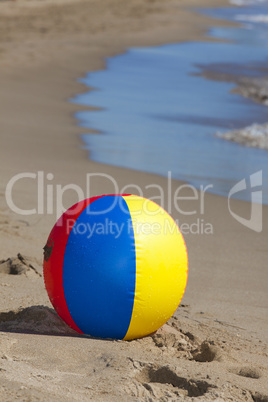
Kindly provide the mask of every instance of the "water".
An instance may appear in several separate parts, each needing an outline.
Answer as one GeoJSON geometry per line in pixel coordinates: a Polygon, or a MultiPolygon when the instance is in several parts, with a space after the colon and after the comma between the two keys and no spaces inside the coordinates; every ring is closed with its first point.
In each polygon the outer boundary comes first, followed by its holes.
{"type": "Polygon", "coordinates": [[[239,27],[234,27],[226,29],[221,27],[213,28],[210,30],[210,34],[215,37],[233,41],[235,40],[239,45],[250,47],[258,47],[263,49],[263,54],[267,61],[268,37],[268,0],[252,1],[238,0],[242,3],[250,5],[245,7],[233,8],[222,8],[214,9],[198,10],[200,13],[204,13],[211,16],[211,17],[227,19],[236,22],[242,23],[243,25],[239,27]]]}
{"type": "MultiPolygon", "coordinates": [[[[256,122],[263,123],[268,121],[268,108],[230,92],[235,84],[205,79],[198,74],[205,68],[231,73],[257,76],[261,74],[261,68],[267,66],[268,54],[268,24],[247,21],[243,28],[212,28],[209,34],[215,37],[227,39],[229,43],[199,43],[191,42],[148,48],[132,48],[122,55],[107,59],[107,70],[88,74],[81,82],[96,89],[75,97],[74,101],[79,104],[100,107],[98,111],[81,111],[76,114],[80,125],[85,128],[83,138],[86,148],[90,150],[90,158],[98,162],[140,170],[166,176],[168,171],[172,171],[172,177],[186,181],[198,187],[213,184],[211,191],[226,196],[236,182],[259,170],[263,170],[263,201],[268,204],[268,154],[265,150],[250,148],[220,139],[214,134],[246,126],[256,122]],[[87,128],[98,130],[101,134],[86,134],[87,128]]],[[[238,15],[266,15],[268,2],[259,2],[245,7],[204,10],[208,14],[217,17],[236,20],[238,15]]],[[[243,192],[236,194],[236,198],[249,199],[250,194],[243,192]]]]}

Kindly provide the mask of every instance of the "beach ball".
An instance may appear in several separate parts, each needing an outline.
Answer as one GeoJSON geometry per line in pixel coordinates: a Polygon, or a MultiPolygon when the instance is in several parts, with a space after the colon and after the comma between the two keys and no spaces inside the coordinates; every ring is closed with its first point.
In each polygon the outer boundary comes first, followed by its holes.
{"type": "Polygon", "coordinates": [[[187,282],[188,266],[187,252],[183,237],[176,223],[167,212],[154,202],[139,196],[128,194],[104,195],[87,199],[76,204],[65,212],[53,227],[44,250],[44,277],[46,289],[51,302],[59,316],[72,328],[78,332],[96,337],[128,340],[142,337],[152,333],[162,326],[175,312],[183,296],[187,282]]]}

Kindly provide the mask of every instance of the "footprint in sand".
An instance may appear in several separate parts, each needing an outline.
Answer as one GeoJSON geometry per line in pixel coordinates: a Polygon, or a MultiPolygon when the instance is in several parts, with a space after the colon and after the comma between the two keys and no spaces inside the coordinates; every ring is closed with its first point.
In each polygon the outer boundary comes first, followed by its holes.
{"type": "Polygon", "coordinates": [[[172,326],[168,325],[165,325],[153,335],[152,338],[156,346],[160,348],[163,351],[167,350],[169,353],[174,352],[171,354],[177,355],[177,357],[184,358],[198,362],[203,362],[222,361],[222,353],[220,349],[215,345],[213,341],[206,340],[201,343],[194,335],[188,332],[186,333],[181,332],[172,326]]]}
{"type": "Polygon", "coordinates": [[[200,346],[191,352],[193,360],[199,362],[204,362],[221,361],[222,359],[222,353],[221,353],[219,348],[214,345],[212,341],[203,341],[200,346]]]}
{"type": "Polygon", "coordinates": [[[18,252],[17,257],[8,258],[7,260],[1,260],[0,263],[0,273],[14,275],[20,275],[24,274],[28,277],[42,277],[41,273],[38,272],[37,268],[34,267],[30,258],[28,257],[23,256],[19,253],[18,252]]]}
{"type": "Polygon", "coordinates": [[[268,395],[265,395],[258,392],[254,392],[256,393],[252,393],[251,395],[254,402],[268,402],[268,395]]]}
{"type": "Polygon", "coordinates": [[[256,379],[259,379],[262,375],[261,371],[257,368],[251,367],[243,367],[239,368],[232,368],[228,371],[230,372],[237,375],[244,377],[256,379]]]}
{"type": "Polygon", "coordinates": [[[135,379],[144,385],[144,386],[154,398],[160,398],[165,395],[169,394],[170,397],[184,397],[188,396],[193,398],[205,395],[209,389],[216,388],[215,386],[203,380],[197,380],[181,376],[176,373],[176,370],[167,365],[168,366],[160,366],[144,363],[140,363],[143,367],[135,379]]]}

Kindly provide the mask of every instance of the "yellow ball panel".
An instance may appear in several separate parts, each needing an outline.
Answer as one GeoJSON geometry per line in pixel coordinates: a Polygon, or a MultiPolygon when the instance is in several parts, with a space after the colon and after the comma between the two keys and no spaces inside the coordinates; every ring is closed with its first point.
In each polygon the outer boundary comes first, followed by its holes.
{"type": "Polygon", "coordinates": [[[183,237],[174,221],[167,212],[163,210],[160,206],[149,200],[136,196],[124,196],[129,209],[132,219],[135,240],[136,256],[136,278],[134,304],[131,321],[126,335],[124,340],[128,340],[145,336],[155,331],[163,325],[173,314],[176,310],[183,296],[187,282],[188,270],[188,263],[187,252],[183,237]]]}

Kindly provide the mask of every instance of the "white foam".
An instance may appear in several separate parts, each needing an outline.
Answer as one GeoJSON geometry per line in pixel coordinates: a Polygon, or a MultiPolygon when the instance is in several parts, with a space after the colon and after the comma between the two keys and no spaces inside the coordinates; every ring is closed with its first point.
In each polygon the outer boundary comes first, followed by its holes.
{"type": "Polygon", "coordinates": [[[229,0],[230,3],[237,6],[245,6],[257,4],[266,2],[268,0],[229,0]]]}
{"type": "Polygon", "coordinates": [[[233,141],[247,146],[260,148],[268,150],[268,124],[261,125],[257,124],[253,124],[253,125],[246,127],[242,129],[235,130],[224,133],[216,133],[217,136],[226,140],[233,141]]]}
{"type": "Polygon", "coordinates": [[[244,21],[264,23],[268,23],[268,14],[250,15],[239,14],[234,18],[238,21],[244,21]]]}

